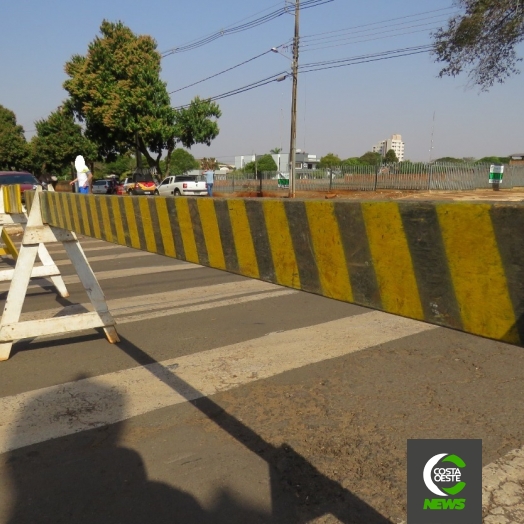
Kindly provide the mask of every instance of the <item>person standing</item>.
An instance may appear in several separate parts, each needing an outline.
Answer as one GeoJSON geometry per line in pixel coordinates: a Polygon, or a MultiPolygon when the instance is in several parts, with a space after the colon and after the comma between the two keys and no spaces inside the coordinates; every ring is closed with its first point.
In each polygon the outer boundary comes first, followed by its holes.
{"type": "Polygon", "coordinates": [[[77,175],[75,179],[70,182],[70,185],[73,185],[78,180],[79,193],[84,194],[88,194],[89,192],[92,178],[92,174],[89,169],[86,165],[83,156],[80,155],[75,158],[75,167],[77,175]]]}
{"type": "Polygon", "coordinates": [[[214,174],[214,170],[210,169],[209,169],[204,173],[206,177],[206,184],[208,195],[208,196],[212,197],[213,195],[214,174]]]}

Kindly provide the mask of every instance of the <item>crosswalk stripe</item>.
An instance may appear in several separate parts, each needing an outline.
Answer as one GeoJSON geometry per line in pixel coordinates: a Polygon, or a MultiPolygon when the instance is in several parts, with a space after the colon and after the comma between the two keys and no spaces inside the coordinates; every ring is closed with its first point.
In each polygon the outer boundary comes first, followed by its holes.
{"type": "MultiPolygon", "coordinates": [[[[145,252],[141,252],[124,253],[105,255],[96,256],[87,258],[90,263],[96,262],[105,261],[128,260],[127,259],[154,255],[153,253],[145,252]]],[[[56,266],[72,264],[71,263],[70,259],[66,258],[68,259],[56,260],[55,262],[56,266]]]]}
{"type": "MultiPolygon", "coordinates": [[[[182,263],[174,265],[139,267],[124,269],[101,271],[97,271],[95,275],[98,281],[102,280],[131,277],[139,275],[148,276],[159,273],[184,270],[203,269],[203,267],[195,264],[182,263]]],[[[30,281],[30,287],[39,286],[50,286],[51,282],[44,279],[34,279],[30,281]]],[[[71,284],[80,282],[78,276],[76,275],[67,275],[62,278],[66,284],[71,284]]],[[[9,283],[0,285],[0,293],[5,292],[9,290],[9,283]]]]}
{"type": "MultiPolygon", "coordinates": [[[[295,290],[284,289],[279,286],[255,280],[246,280],[241,282],[231,282],[202,287],[195,287],[173,291],[107,300],[108,308],[118,324],[140,321],[172,315],[231,305],[292,294],[297,294],[295,290]]],[[[82,303],[69,306],[23,313],[21,320],[27,321],[81,313],[93,310],[91,303],[82,303]]]]}
{"type": "Polygon", "coordinates": [[[375,311],[360,315],[284,332],[272,333],[260,338],[138,367],[6,397],[0,398],[0,453],[63,436],[111,424],[155,410],[234,388],[304,366],[339,357],[397,339],[438,328],[432,325],[375,311]],[[38,399],[45,399],[38,410],[27,411],[27,407],[38,399]]]}

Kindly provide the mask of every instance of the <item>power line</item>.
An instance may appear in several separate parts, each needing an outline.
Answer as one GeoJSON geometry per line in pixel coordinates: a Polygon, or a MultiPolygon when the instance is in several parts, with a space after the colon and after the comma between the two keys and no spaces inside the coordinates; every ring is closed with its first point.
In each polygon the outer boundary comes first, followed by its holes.
{"type": "Polygon", "coordinates": [[[324,32],[307,35],[301,37],[301,41],[307,40],[317,36],[336,33],[356,29],[360,29],[366,27],[371,27],[376,25],[389,24],[392,22],[399,20],[406,20],[404,19],[419,17],[428,14],[444,11],[452,10],[456,10],[456,6],[450,6],[450,7],[434,10],[416,13],[412,15],[407,15],[395,18],[369,23],[331,31],[324,32]]]}
{"type": "MultiPolygon", "coordinates": [[[[181,46],[175,47],[161,53],[162,58],[175,53],[179,53],[189,51],[205,45],[212,42],[217,39],[228,35],[237,33],[248,30],[273,20],[289,12],[289,7],[285,6],[259,18],[243,24],[227,28],[222,29],[208,36],[181,46]]],[[[303,10],[322,5],[332,2],[334,0],[305,0],[300,8],[303,10]]]]}
{"type": "Polygon", "coordinates": [[[223,74],[239,67],[255,60],[271,52],[271,50],[267,50],[267,51],[251,58],[231,67],[221,71],[217,73],[195,82],[173,91],[169,92],[169,94],[173,94],[206,81],[210,79],[214,78],[223,74]]]}
{"type": "MultiPolygon", "coordinates": [[[[299,73],[305,73],[366,63],[430,52],[433,47],[432,45],[422,45],[368,54],[342,59],[314,62],[303,64],[299,67],[299,73]]],[[[288,71],[283,71],[252,83],[206,99],[210,101],[214,101],[240,94],[266,85],[272,82],[284,80],[292,75],[288,71]]],[[[185,105],[176,107],[174,109],[184,109],[190,106],[190,103],[185,105]]]]}
{"type": "MultiPolygon", "coordinates": [[[[354,44],[367,42],[381,40],[388,38],[392,38],[409,35],[409,34],[426,33],[426,32],[439,29],[440,25],[435,27],[422,29],[394,34],[384,36],[380,36],[372,38],[366,38],[358,40],[354,40],[350,38],[345,39],[341,39],[341,41],[346,40],[352,40],[345,43],[328,45],[324,45],[316,47],[308,48],[301,50],[304,52],[309,52],[319,50],[345,46],[354,44]]],[[[387,30],[386,33],[390,33],[387,30]]]]}

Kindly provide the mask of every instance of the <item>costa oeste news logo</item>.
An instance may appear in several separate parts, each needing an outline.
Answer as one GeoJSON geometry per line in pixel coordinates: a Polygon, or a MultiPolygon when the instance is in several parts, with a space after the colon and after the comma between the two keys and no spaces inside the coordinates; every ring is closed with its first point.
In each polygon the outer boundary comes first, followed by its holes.
{"type": "Polygon", "coordinates": [[[482,440],[408,440],[408,523],[425,524],[457,524],[482,522],[482,440]]]}

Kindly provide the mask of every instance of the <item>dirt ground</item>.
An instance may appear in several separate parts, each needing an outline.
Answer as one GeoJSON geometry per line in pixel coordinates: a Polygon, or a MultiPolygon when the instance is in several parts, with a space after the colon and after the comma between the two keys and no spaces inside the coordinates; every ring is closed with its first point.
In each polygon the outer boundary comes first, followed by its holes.
{"type": "MultiPolygon", "coordinates": [[[[296,191],[296,198],[303,199],[331,199],[354,200],[435,200],[474,201],[495,201],[518,202],[524,201],[524,188],[516,188],[496,191],[489,189],[481,189],[469,191],[432,191],[398,190],[358,191],[344,191],[340,190],[335,192],[307,191],[296,191]]],[[[261,195],[256,192],[240,192],[232,194],[215,192],[216,197],[227,197],[231,198],[235,197],[252,198],[262,197],[273,198],[288,198],[288,190],[271,192],[263,192],[261,195]]]]}

